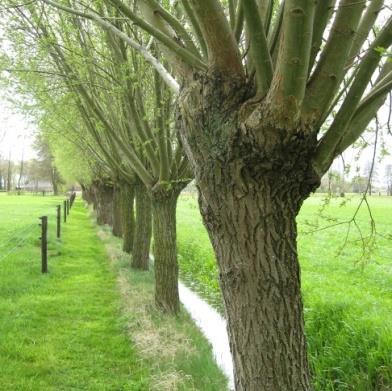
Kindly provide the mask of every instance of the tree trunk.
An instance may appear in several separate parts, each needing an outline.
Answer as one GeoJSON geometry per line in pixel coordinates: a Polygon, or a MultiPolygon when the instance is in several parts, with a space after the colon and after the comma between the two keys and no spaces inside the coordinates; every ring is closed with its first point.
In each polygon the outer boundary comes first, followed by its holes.
{"type": "Polygon", "coordinates": [[[8,192],[11,191],[12,183],[12,164],[10,158],[8,161],[7,182],[7,186],[6,187],[8,192]]]}
{"type": "Polygon", "coordinates": [[[58,182],[59,176],[59,175],[55,166],[52,165],[51,174],[51,179],[53,190],[54,195],[57,196],[58,194],[59,180],[58,182]]]}
{"type": "Polygon", "coordinates": [[[239,198],[228,187],[217,189],[215,203],[201,202],[202,215],[213,243],[220,269],[220,283],[225,305],[228,323],[228,328],[235,369],[235,378],[236,390],[252,391],[261,390],[311,390],[310,377],[306,351],[303,312],[300,289],[300,270],[297,257],[296,244],[296,225],[295,218],[299,202],[289,189],[280,189],[277,182],[273,189],[266,181],[260,186],[254,187],[246,196],[239,198]]]}
{"type": "Polygon", "coordinates": [[[256,101],[247,101],[247,91],[241,84],[237,85],[230,79],[226,80],[219,75],[209,78],[201,78],[182,93],[182,118],[184,122],[181,135],[184,146],[193,168],[198,188],[200,209],[215,252],[219,268],[220,284],[225,305],[230,343],[234,361],[235,385],[237,391],[284,390],[307,391],[312,390],[310,371],[307,356],[302,303],[300,289],[300,270],[297,257],[296,242],[296,216],[304,199],[319,186],[320,178],[315,174],[311,164],[312,158],[317,142],[315,133],[306,128],[283,128],[286,120],[272,117],[265,107],[256,101]]]}
{"type": "Polygon", "coordinates": [[[138,182],[135,186],[136,221],[132,257],[132,267],[136,269],[148,270],[149,266],[149,256],[152,228],[151,220],[152,216],[151,207],[151,200],[144,185],[138,182]]]}
{"type": "Polygon", "coordinates": [[[129,185],[123,182],[120,186],[120,200],[122,213],[121,216],[122,220],[123,236],[123,251],[127,253],[131,253],[133,249],[133,244],[135,232],[134,202],[135,194],[133,186],[129,185]]]}
{"type": "Polygon", "coordinates": [[[93,182],[90,187],[90,192],[91,200],[94,212],[95,211],[97,211],[98,202],[97,193],[98,189],[97,188],[97,182],[93,182]]]}
{"type": "Polygon", "coordinates": [[[153,215],[154,260],[155,280],[155,302],[158,308],[168,313],[175,314],[179,312],[180,307],[178,287],[178,270],[176,240],[176,210],[177,202],[180,190],[175,189],[167,190],[161,189],[157,192],[156,188],[152,195],[153,215]]]}
{"type": "Polygon", "coordinates": [[[84,184],[80,183],[81,189],[82,189],[82,193],[81,196],[84,201],[88,202],[87,192],[87,188],[84,184]]]}
{"type": "Polygon", "coordinates": [[[113,211],[112,209],[113,221],[112,232],[114,236],[121,238],[123,234],[122,221],[122,214],[123,212],[121,206],[120,188],[117,184],[113,188],[113,200],[112,205],[113,211]]]}
{"type": "Polygon", "coordinates": [[[82,198],[89,204],[93,204],[94,202],[94,194],[93,185],[85,186],[87,185],[81,185],[82,189],[82,198]]]}
{"type": "Polygon", "coordinates": [[[100,182],[100,183],[95,184],[94,188],[95,190],[96,207],[97,219],[97,223],[100,225],[104,225],[106,224],[111,226],[113,222],[112,204],[113,202],[113,188],[111,185],[100,182]]]}

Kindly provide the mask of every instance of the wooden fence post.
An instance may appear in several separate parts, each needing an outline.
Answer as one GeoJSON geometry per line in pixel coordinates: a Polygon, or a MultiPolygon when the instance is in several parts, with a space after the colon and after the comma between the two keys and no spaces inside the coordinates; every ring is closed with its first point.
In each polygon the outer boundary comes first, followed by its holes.
{"type": "Polygon", "coordinates": [[[63,205],[63,216],[64,224],[67,220],[67,202],[68,201],[64,200],[63,205]]]}
{"type": "Polygon", "coordinates": [[[48,221],[48,217],[46,216],[42,216],[41,218],[40,216],[41,224],[41,272],[43,273],[47,273],[48,271],[47,258],[47,235],[48,221]]]}
{"type": "Polygon", "coordinates": [[[58,205],[57,208],[57,238],[60,238],[61,234],[61,205],[58,205]]]}

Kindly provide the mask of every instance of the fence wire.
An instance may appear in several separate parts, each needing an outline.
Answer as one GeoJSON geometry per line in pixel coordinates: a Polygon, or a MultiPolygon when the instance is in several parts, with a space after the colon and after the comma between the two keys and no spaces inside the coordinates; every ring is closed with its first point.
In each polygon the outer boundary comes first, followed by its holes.
{"type": "MultiPolygon", "coordinates": [[[[38,224],[34,224],[27,227],[30,229],[27,229],[23,230],[24,236],[18,240],[14,246],[8,251],[0,257],[0,263],[13,253],[17,251],[31,236],[31,234],[34,230],[38,230],[37,229],[38,224]]],[[[8,243],[12,240],[10,240],[6,243],[8,243]]]]}

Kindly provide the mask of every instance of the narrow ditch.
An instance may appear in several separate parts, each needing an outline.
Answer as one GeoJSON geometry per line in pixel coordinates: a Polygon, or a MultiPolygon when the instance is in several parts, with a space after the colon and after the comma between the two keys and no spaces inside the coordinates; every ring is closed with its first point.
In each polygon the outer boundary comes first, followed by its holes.
{"type": "Polygon", "coordinates": [[[180,300],[196,324],[205,336],[212,346],[215,359],[217,363],[229,380],[229,388],[234,390],[234,382],[232,356],[230,351],[227,331],[226,326],[226,320],[214,309],[206,302],[182,283],[179,280],[179,290],[180,300]]]}
{"type": "MultiPolygon", "coordinates": [[[[226,325],[226,320],[214,309],[197,294],[184,285],[181,281],[178,281],[179,285],[179,292],[180,300],[191,317],[203,334],[211,344],[216,362],[223,372],[227,377],[229,381],[228,385],[230,390],[234,390],[234,378],[232,356],[230,350],[229,342],[226,325]]],[[[154,265],[154,256],[150,253],[150,259],[151,265],[154,265]]]]}

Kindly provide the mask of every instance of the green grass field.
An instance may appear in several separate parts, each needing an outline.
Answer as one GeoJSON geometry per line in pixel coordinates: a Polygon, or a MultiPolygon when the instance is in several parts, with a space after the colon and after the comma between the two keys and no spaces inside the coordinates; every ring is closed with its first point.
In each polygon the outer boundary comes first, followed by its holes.
{"type": "MultiPolygon", "coordinates": [[[[371,228],[366,208],[361,209],[356,220],[366,244],[365,252],[357,228],[352,222],[345,247],[343,248],[349,224],[343,224],[309,234],[310,231],[351,219],[360,199],[353,196],[332,199],[327,203],[323,197],[311,197],[305,204],[298,218],[299,240],[299,254],[302,271],[302,281],[308,342],[316,389],[321,391],[332,390],[354,390],[358,391],[381,390],[392,390],[392,198],[371,196],[369,200],[377,231],[376,242],[368,238],[371,228]]],[[[219,310],[223,311],[217,276],[217,269],[211,245],[202,223],[195,197],[181,196],[177,214],[179,259],[181,278],[219,310]]]]}
{"type": "Polygon", "coordinates": [[[98,391],[147,391],[198,390],[219,391],[226,390],[226,379],[213,361],[211,348],[184,312],[177,320],[157,314],[153,305],[153,273],[130,271],[129,259],[119,251],[119,261],[109,258],[107,245],[119,247],[119,241],[107,233],[105,243],[93,223],[88,211],[80,201],[76,202],[64,227],[60,242],[55,238],[55,206],[63,199],[54,197],[0,195],[0,391],[44,391],[75,390],[98,391]],[[39,229],[37,216],[49,215],[49,274],[43,276],[40,271],[39,229]]]}
{"type": "Polygon", "coordinates": [[[0,228],[1,246],[7,248],[27,234],[25,241],[0,263],[0,390],[143,390],[148,389],[148,369],[142,365],[122,329],[119,314],[119,298],[115,288],[115,278],[109,267],[103,246],[93,230],[86,212],[80,203],[75,205],[63,230],[61,243],[56,240],[54,223],[55,205],[60,201],[54,197],[14,196],[1,195],[0,200],[0,228]],[[41,275],[40,268],[38,215],[49,214],[49,275],[41,275]],[[16,237],[10,244],[6,241],[16,237]]]}

